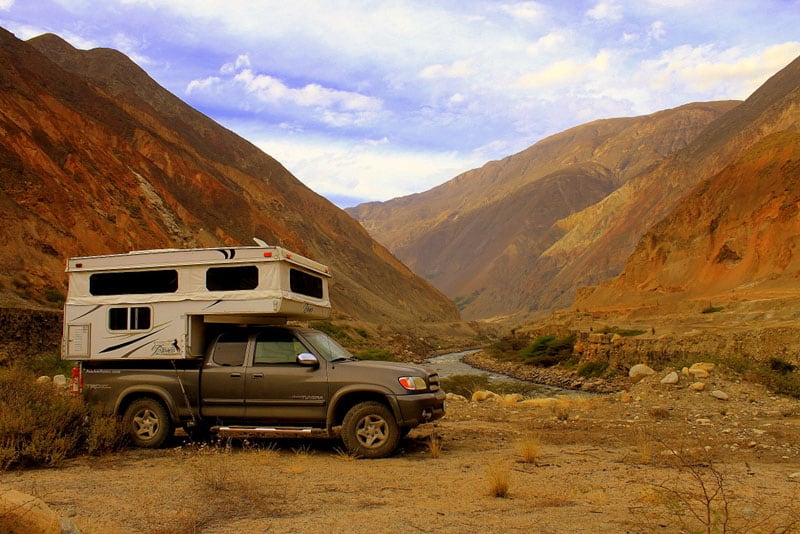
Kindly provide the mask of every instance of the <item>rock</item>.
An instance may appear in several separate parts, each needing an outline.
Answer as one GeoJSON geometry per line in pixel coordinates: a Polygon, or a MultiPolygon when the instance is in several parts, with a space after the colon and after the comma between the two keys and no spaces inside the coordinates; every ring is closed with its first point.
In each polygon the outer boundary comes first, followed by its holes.
{"type": "Polygon", "coordinates": [[[660,383],[663,384],[675,384],[679,383],[679,377],[678,373],[673,371],[669,373],[661,379],[660,383]]]}
{"type": "Polygon", "coordinates": [[[711,396],[720,400],[727,400],[729,399],[729,395],[725,392],[720,390],[714,390],[711,392],[711,396]]]}
{"type": "Polygon", "coordinates": [[[55,375],[52,380],[53,380],[53,385],[56,387],[66,388],[67,386],[67,380],[65,376],[66,375],[60,374],[59,375],[55,375]]]}
{"type": "Polygon", "coordinates": [[[453,393],[448,392],[446,395],[446,400],[449,401],[466,401],[466,399],[464,396],[453,393]]]}
{"type": "Polygon", "coordinates": [[[689,373],[697,380],[698,379],[705,379],[709,377],[710,375],[706,370],[702,369],[689,369],[689,373]]]}
{"type": "Polygon", "coordinates": [[[686,377],[689,377],[690,375],[689,370],[687,367],[683,367],[681,371],[681,374],[686,377]]]}
{"type": "Polygon", "coordinates": [[[800,481],[800,472],[796,472],[789,475],[790,480],[791,479],[799,479],[800,481]]]}
{"type": "Polygon", "coordinates": [[[630,393],[626,392],[621,392],[623,393],[619,393],[618,398],[619,402],[624,403],[629,403],[633,401],[633,397],[630,393]]]}
{"type": "Polygon", "coordinates": [[[514,404],[519,402],[523,400],[524,399],[523,395],[519,394],[520,393],[516,393],[514,394],[509,394],[503,395],[502,400],[505,403],[510,404],[514,404]]]}
{"type": "Polygon", "coordinates": [[[54,511],[47,506],[41,499],[12,489],[0,488],[0,517],[2,521],[0,528],[3,532],[31,532],[60,534],[62,530],[59,518],[54,511]]]}
{"type": "Polygon", "coordinates": [[[689,370],[690,374],[696,370],[702,370],[708,373],[715,369],[715,364],[708,362],[697,362],[690,367],[689,370]]]}
{"type": "Polygon", "coordinates": [[[493,392],[484,390],[474,391],[471,400],[475,402],[482,402],[491,399],[496,398],[498,395],[493,392]]]}
{"type": "Polygon", "coordinates": [[[639,380],[647,376],[655,374],[655,371],[646,364],[636,364],[630,368],[629,373],[629,377],[635,380],[639,380]]]}
{"type": "Polygon", "coordinates": [[[48,376],[42,375],[44,376],[40,376],[36,379],[36,383],[42,384],[43,383],[49,383],[51,382],[51,378],[48,376]]]}
{"type": "Polygon", "coordinates": [[[706,388],[706,384],[703,382],[695,382],[691,384],[690,383],[689,388],[690,390],[700,392],[700,391],[704,391],[706,388]]]}

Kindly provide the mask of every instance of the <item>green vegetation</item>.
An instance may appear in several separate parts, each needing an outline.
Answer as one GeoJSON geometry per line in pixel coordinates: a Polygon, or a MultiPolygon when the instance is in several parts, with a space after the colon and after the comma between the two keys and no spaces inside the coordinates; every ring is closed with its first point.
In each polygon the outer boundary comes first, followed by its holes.
{"type": "Polygon", "coordinates": [[[334,324],[330,321],[315,321],[310,324],[310,327],[323,332],[327,334],[343,345],[347,345],[353,343],[354,341],[350,335],[341,327],[334,324]]]}
{"type": "Polygon", "coordinates": [[[481,294],[481,290],[477,290],[467,296],[460,296],[455,298],[454,301],[459,311],[461,311],[472,302],[481,294]]]}
{"type": "Polygon", "coordinates": [[[66,298],[64,294],[54,289],[50,288],[51,289],[46,289],[44,295],[47,302],[61,306],[64,304],[66,298]]]}
{"type": "Polygon", "coordinates": [[[575,336],[571,335],[564,338],[558,338],[553,335],[547,335],[538,338],[520,353],[521,360],[528,364],[540,367],[550,367],[569,360],[573,358],[573,349],[575,341],[575,336]]]}
{"type": "Polygon", "coordinates": [[[59,390],[49,383],[36,383],[34,374],[20,369],[0,369],[0,470],[17,467],[57,466],[66,459],[82,454],[100,454],[114,450],[122,446],[116,418],[94,413],[90,410],[81,397],[73,396],[59,390]]]}
{"type": "Polygon", "coordinates": [[[608,375],[609,370],[609,366],[608,362],[601,361],[601,362],[591,361],[578,365],[577,372],[579,376],[586,378],[600,377],[608,375]]]}
{"type": "Polygon", "coordinates": [[[387,350],[381,349],[372,348],[361,351],[355,353],[355,356],[363,360],[397,361],[397,358],[387,350]]]}
{"type": "Polygon", "coordinates": [[[776,357],[770,358],[767,362],[758,361],[746,355],[734,355],[722,357],[708,356],[705,360],[721,365],[740,375],[746,380],[761,384],[776,393],[800,398],[800,373],[795,365],[776,357]]]}

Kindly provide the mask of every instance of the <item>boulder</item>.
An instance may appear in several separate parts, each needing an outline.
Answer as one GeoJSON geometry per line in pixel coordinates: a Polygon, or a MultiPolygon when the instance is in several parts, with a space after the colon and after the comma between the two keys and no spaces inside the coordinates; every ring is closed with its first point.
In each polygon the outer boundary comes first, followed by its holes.
{"type": "Polygon", "coordinates": [[[679,382],[679,377],[678,373],[673,371],[669,373],[660,380],[661,384],[678,384],[679,382]]]}
{"type": "Polygon", "coordinates": [[[711,396],[720,400],[727,400],[729,399],[729,395],[725,392],[720,390],[715,390],[711,392],[711,396]]]}
{"type": "Polygon", "coordinates": [[[689,389],[693,391],[698,391],[696,392],[704,391],[706,388],[706,384],[703,382],[698,382],[700,381],[690,384],[689,389]]]}
{"type": "Polygon", "coordinates": [[[647,376],[655,374],[655,371],[646,364],[636,364],[630,368],[629,373],[629,377],[635,380],[639,380],[647,376]]]}

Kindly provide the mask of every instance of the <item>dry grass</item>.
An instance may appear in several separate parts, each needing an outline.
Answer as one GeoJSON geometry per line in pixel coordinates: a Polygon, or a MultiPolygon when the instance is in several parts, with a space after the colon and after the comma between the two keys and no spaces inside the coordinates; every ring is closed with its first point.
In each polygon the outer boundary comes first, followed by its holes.
{"type": "Polygon", "coordinates": [[[541,454],[542,445],[540,436],[538,435],[528,434],[518,443],[518,448],[522,462],[535,465],[541,454]]]}
{"type": "Polygon", "coordinates": [[[439,458],[442,452],[443,444],[443,440],[436,432],[432,432],[429,436],[427,445],[429,454],[431,458],[439,458]]]}
{"type": "Polygon", "coordinates": [[[502,498],[506,498],[508,495],[510,487],[510,466],[499,464],[493,464],[488,467],[487,470],[488,494],[493,497],[502,498]]]}

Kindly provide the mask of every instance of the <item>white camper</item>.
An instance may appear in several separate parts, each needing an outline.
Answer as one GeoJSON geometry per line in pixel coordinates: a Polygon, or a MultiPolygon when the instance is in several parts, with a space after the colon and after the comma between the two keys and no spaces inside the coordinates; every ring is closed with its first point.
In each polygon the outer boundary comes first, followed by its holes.
{"type": "Polygon", "coordinates": [[[289,320],[325,319],[330,315],[328,281],[330,274],[326,266],[282,248],[264,245],[241,247],[136,251],[124,254],[70,258],[67,263],[69,286],[64,313],[64,337],[62,345],[62,357],[69,360],[176,359],[201,357],[205,349],[206,325],[210,323],[281,324],[289,320]]]}

